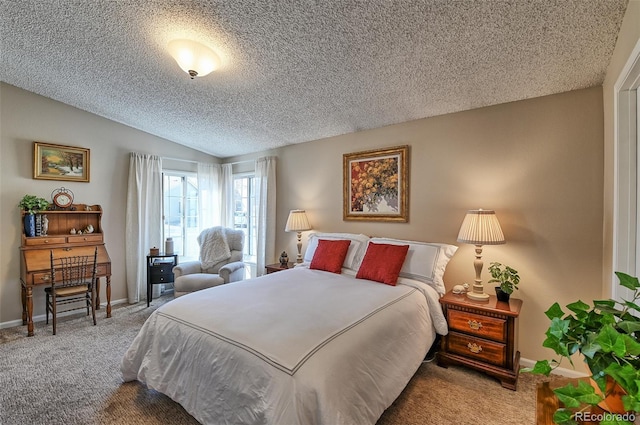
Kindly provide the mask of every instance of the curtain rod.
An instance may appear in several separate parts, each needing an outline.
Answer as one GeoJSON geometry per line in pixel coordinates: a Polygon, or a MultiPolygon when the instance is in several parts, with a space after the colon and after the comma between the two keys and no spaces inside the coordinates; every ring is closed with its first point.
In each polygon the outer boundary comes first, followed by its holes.
{"type": "MultiPolygon", "coordinates": [[[[198,163],[198,161],[169,157],[162,157],[163,160],[179,161],[183,162],[198,163]]],[[[227,163],[221,163],[221,165],[224,164],[228,164],[235,165],[244,163],[255,162],[255,158],[251,160],[238,161],[227,163]]]]}
{"type": "Polygon", "coordinates": [[[189,160],[178,158],[166,157],[162,157],[163,160],[167,160],[176,161],[184,162],[197,163],[197,161],[189,160]]]}
{"type": "Polygon", "coordinates": [[[230,164],[235,165],[245,163],[254,162],[255,164],[256,159],[253,159],[249,160],[238,161],[227,163],[230,164]]]}

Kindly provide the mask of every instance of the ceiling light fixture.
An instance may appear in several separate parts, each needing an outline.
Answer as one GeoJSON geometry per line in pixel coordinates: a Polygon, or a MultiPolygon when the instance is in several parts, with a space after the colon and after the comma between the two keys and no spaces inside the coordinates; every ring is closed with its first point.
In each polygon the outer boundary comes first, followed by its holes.
{"type": "Polygon", "coordinates": [[[191,40],[181,39],[170,41],[168,47],[170,53],[182,69],[189,74],[192,80],[197,76],[202,77],[207,75],[216,69],[219,63],[219,58],[213,50],[202,44],[191,40]]]}

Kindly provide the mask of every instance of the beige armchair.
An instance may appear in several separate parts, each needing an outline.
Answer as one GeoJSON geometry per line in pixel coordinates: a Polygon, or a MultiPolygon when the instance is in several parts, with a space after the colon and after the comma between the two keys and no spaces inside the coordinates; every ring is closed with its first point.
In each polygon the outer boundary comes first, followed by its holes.
{"type": "Polygon", "coordinates": [[[245,265],[242,261],[243,257],[244,234],[242,230],[218,227],[203,230],[198,237],[198,242],[200,246],[200,260],[181,263],[173,268],[174,278],[174,297],[178,297],[188,293],[212,287],[231,282],[243,280],[245,276],[245,265]]]}

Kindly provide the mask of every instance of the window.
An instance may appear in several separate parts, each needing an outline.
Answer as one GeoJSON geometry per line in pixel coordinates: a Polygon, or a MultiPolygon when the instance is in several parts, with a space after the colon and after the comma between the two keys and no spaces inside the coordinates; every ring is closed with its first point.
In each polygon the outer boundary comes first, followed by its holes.
{"type": "MultiPolygon", "coordinates": [[[[640,43],[637,43],[621,73],[614,87],[614,101],[617,107],[614,111],[616,131],[614,137],[615,151],[614,166],[614,182],[613,265],[613,271],[621,271],[637,276],[640,271],[640,113],[640,43]]],[[[612,294],[611,298],[619,300],[629,299],[633,292],[629,289],[619,286],[617,278],[614,278],[611,290],[612,294]]]]}
{"type": "Polygon", "coordinates": [[[174,252],[180,256],[180,261],[197,260],[199,256],[199,247],[197,241],[197,237],[199,233],[198,220],[198,194],[197,177],[195,173],[188,173],[176,171],[165,171],[163,175],[163,233],[165,239],[169,237],[173,238],[174,244],[174,252]]]}
{"type": "Polygon", "coordinates": [[[246,277],[256,277],[257,259],[256,251],[257,243],[257,222],[256,218],[257,214],[257,202],[255,198],[255,179],[253,175],[245,174],[234,176],[233,189],[234,217],[234,228],[243,230],[245,234],[244,262],[248,267],[249,275],[246,277]]]}

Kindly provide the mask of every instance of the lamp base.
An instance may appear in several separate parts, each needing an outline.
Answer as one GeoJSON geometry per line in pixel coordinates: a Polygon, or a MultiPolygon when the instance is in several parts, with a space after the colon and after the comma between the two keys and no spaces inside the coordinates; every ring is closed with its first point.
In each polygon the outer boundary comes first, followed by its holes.
{"type": "Polygon", "coordinates": [[[489,295],[485,293],[481,292],[480,293],[472,292],[468,292],[467,295],[468,298],[473,300],[476,301],[488,301],[489,299],[489,295]]]}
{"type": "Polygon", "coordinates": [[[302,263],[303,261],[302,255],[301,252],[302,243],[301,240],[301,233],[299,230],[297,233],[297,257],[296,262],[298,263],[302,263]]]}

